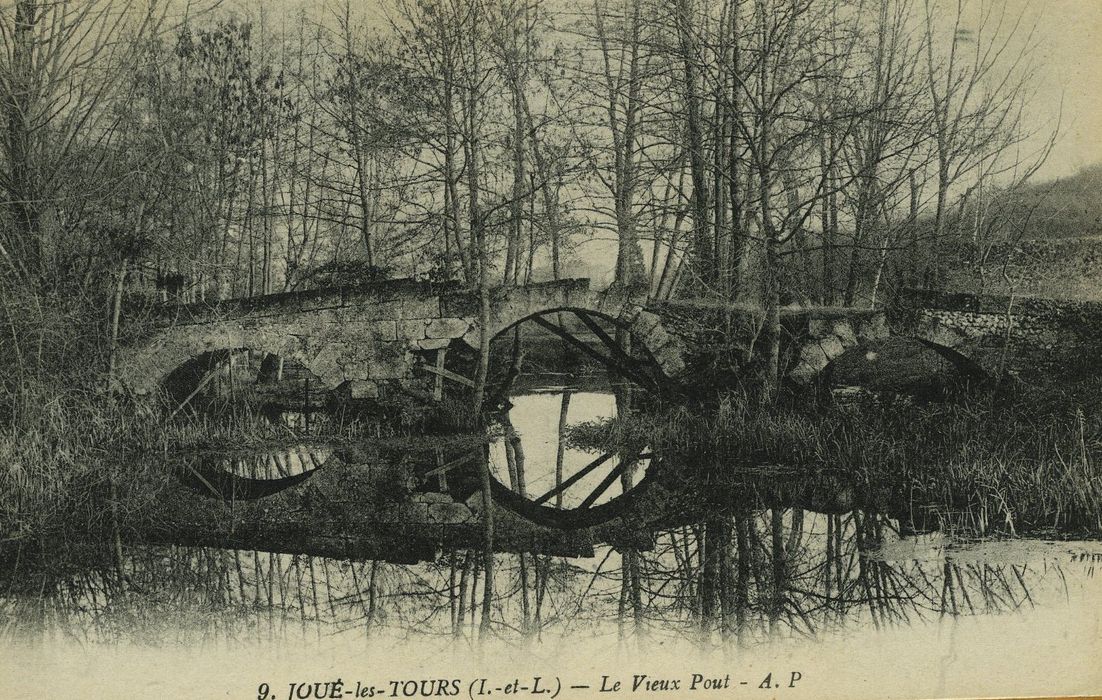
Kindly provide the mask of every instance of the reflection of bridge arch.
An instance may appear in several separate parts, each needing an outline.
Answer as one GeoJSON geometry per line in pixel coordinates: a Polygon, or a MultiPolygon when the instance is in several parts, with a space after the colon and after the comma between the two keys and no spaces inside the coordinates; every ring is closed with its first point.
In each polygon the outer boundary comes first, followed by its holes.
{"type": "Polygon", "coordinates": [[[282,449],[234,454],[202,454],[180,455],[174,460],[173,471],[182,483],[202,496],[230,501],[260,499],[276,494],[298,485],[310,478],[330,460],[334,449],[325,446],[297,445],[282,449]]]}
{"type": "Polygon", "coordinates": [[[289,411],[297,414],[295,421],[308,421],[305,413],[324,406],[335,386],[326,382],[298,359],[251,347],[236,347],[202,351],[179,362],[179,357],[168,355],[152,371],[151,378],[156,380],[156,391],[167,403],[170,418],[185,410],[194,411],[197,404],[211,401],[227,405],[248,403],[272,419],[291,417],[289,411]]]}

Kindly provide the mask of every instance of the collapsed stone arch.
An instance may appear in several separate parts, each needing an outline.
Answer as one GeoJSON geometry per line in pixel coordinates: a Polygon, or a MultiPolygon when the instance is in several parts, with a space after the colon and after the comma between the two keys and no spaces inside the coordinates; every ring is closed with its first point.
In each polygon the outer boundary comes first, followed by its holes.
{"type": "Polygon", "coordinates": [[[808,385],[815,381],[826,367],[840,356],[864,343],[887,337],[890,333],[886,325],[878,320],[856,324],[849,318],[814,320],[807,325],[804,337],[796,339],[792,349],[788,354],[790,358],[789,369],[784,376],[795,385],[808,385]]]}
{"type": "Polygon", "coordinates": [[[317,357],[301,338],[288,334],[228,332],[214,324],[210,326],[180,326],[163,329],[145,344],[120,357],[116,389],[121,389],[139,397],[154,396],[171,374],[191,361],[207,353],[223,351],[250,350],[271,354],[291,360],[303,367],[330,388],[338,387],[344,380],[336,373],[317,362],[317,357]]]}
{"type": "Polygon", "coordinates": [[[823,329],[812,328],[809,336],[799,343],[793,353],[793,367],[787,374],[788,379],[798,385],[807,385],[819,380],[821,374],[832,366],[835,360],[850,353],[866,350],[870,344],[889,337],[913,340],[936,353],[950,364],[964,377],[971,381],[990,382],[991,374],[975,357],[975,340],[964,333],[936,324],[927,325],[917,329],[907,329],[893,333],[884,323],[855,328],[851,320],[835,320],[823,329]]]}

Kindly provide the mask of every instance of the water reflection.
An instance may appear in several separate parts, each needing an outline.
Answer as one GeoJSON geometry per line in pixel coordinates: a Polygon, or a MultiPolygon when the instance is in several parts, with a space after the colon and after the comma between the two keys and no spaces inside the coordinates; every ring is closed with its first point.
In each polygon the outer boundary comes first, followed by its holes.
{"type": "Polygon", "coordinates": [[[1095,605],[1101,593],[1093,575],[1102,547],[1093,543],[968,543],[956,517],[831,474],[712,463],[692,464],[672,456],[653,457],[644,440],[611,453],[582,449],[565,438],[570,429],[639,408],[636,397],[614,387],[527,387],[510,401],[489,434],[424,437],[348,445],[297,444],[236,453],[197,453],[172,457],[176,478],[142,509],[122,514],[117,548],[70,542],[60,549],[0,549],[0,634],[13,639],[68,637],[88,642],[231,642],[387,635],[563,641],[585,638],[654,643],[677,639],[713,647],[749,647],[769,640],[837,637],[968,617],[988,619],[996,635],[1008,614],[1032,609],[1095,605]]]}
{"type": "Polygon", "coordinates": [[[441,548],[426,561],[405,564],[304,553],[290,554],[212,547],[132,546],[120,564],[93,564],[74,571],[35,572],[9,567],[2,603],[4,636],[63,635],[94,643],[135,638],[152,641],[255,640],[370,634],[382,630],[403,635],[440,635],[550,638],[572,636],[692,640],[744,646],[779,637],[822,637],[962,616],[985,616],[1065,603],[1069,589],[1091,581],[1102,550],[1088,545],[1004,545],[995,553],[953,547],[939,536],[901,537],[893,520],[872,512],[826,515],[795,509],[772,509],[728,514],[653,533],[654,547],[648,551],[603,545],[589,558],[556,557],[535,551],[487,555],[479,549],[441,548]]]}
{"type": "Polygon", "coordinates": [[[334,450],[327,446],[296,445],[275,450],[253,451],[239,454],[209,453],[197,453],[176,455],[173,460],[173,470],[182,483],[201,495],[229,500],[250,500],[269,496],[302,483],[329,460],[334,450]]]}
{"type": "Polygon", "coordinates": [[[646,444],[614,450],[571,445],[567,431],[580,426],[597,425],[615,418],[630,407],[626,390],[577,392],[559,387],[518,394],[511,397],[508,409],[496,415],[503,436],[491,444],[489,459],[491,475],[503,488],[496,492],[499,503],[540,524],[568,527],[595,525],[621,514],[627,501],[620,498],[641,482],[648,472],[653,456],[646,444]]]}

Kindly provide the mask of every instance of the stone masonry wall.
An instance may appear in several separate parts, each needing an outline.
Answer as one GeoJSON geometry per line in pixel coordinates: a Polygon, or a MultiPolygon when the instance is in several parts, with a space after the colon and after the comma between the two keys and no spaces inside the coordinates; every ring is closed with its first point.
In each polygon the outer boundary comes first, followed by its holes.
{"type": "Polygon", "coordinates": [[[1008,370],[1023,376],[1040,375],[1073,376],[1095,371],[1102,345],[1102,302],[1078,301],[994,295],[977,296],[961,293],[940,293],[924,291],[908,291],[900,295],[892,315],[896,333],[912,335],[958,350],[976,360],[988,370],[997,369],[1005,352],[1008,370]]]}

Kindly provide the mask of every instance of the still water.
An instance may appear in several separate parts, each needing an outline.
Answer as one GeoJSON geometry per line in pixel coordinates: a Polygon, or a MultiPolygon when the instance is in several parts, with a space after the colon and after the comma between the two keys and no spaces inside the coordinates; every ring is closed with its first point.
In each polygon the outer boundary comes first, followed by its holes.
{"type": "MultiPolygon", "coordinates": [[[[1030,675],[1042,691],[1074,690],[1097,680],[1081,673],[1102,629],[1102,544],[1090,541],[975,541],[866,507],[818,512],[801,500],[745,494],[723,511],[686,506],[681,517],[638,530],[637,520],[622,518],[613,525],[564,532],[514,528],[507,509],[497,508],[494,552],[486,552],[480,523],[414,522],[378,517],[388,498],[416,504],[431,516],[434,506],[479,508],[481,490],[458,488],[459,470],[444,471],[445,488],[416,471],[456,461],[454,448],[424,441],[352,459],[340,449],[312,444],[214,458],[218,470],[248,484],[278,484],[227,506],[177,484],[192,521],[165,507],[166,535],[122,542],[121,555],[74,553],[43,568],[9,555],[0,585],[0,631],[10,652],[5,663],[55,664],[59,679],[73,675],[73,667],[42,650],[68,649],[83,659],[114,657],[121,670],[140,657],[164,664],[163,649],[204,659],[204,677],[254,689],[258,674],[231,675],[245,649],[256,659],[274,655],[284,672],[312,657],[363,667],[387,659],[395,673],[457,664],[464,670],[518,664],[534,673],[570,667],[585,683],[601,677],[599,658],[635,665],[647,673],[685,673],[669,654],[756,688],[768,673],[802,678],[796,692],[816,696],[874,676],[889,662],[909,692],[960,692],[961,678],[976,678],[976,663],[986,664],[978,691],[1000,690],[1000,679],[1030,675]],[[205,508],[229,512],[229,529],[195,533],[205,508]],[[355,502],[345,510],[326,500],[328,478],[355,502]],[[396,475],[409,482],[406,490],[381,494],[379,483],[396,475]],[[411,466],[411,453],[432,452],[428,467],[411,466]],[[357,530],[347,518],[372,521],[357,530]]],[[[601,455],[569,445],[560,428],[615,417],[618,403],[614,392],[547,386],[512,397],[504,429],[488,447],[490,473],[506,489],[526,489],[529,499],[548,493],[601,455]]],[[[563,509],[612,503],[643,480],[651,462],[614,455],[562,494],[563,509]]],[[[200,488],[219,488],[204,476],[200,488]]],[[[554,496],[540,507],[555,508],[554,496]]]]}

